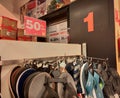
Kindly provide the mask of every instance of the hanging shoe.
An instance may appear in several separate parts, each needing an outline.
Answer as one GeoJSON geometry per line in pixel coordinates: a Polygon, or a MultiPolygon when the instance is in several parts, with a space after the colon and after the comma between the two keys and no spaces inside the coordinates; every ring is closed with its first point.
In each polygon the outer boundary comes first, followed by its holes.
{"type": "Polygon", "coordinates": [[[65,84],[63,83],[58,83],[58,92],[59,98],[74,98],[78,98],[77,93],[76,87],[74,81],[72,77],[68,72],[65,72],[61,74],[59,78],[63,78],[66,79],[67,82],[65,84]],[[70,97],[68,97],[68,96],[69,96],[70,97]],[[74,96],[75,97],[73,97],[73,96],[74,96]]]}
{"type": "Polygon", "coordinates": [[[103,93],[103,91],[102,91],[104,87],[104,83],[101,77],[94,71],[94,74],[95,86],[94,86],[97,98],[104,98],[103,93]]]}
{"type": "Polygon", "coordinates": [[[80,82],[82,90],[82,94],[86,95],[85,96],[85,98],[87,98],[87,95],[85,87],[87,82],[87,78],[88,76],[86,71],[88,68],[88,62],[87,62],[83,64],[80,71],[80,82]]]}
{"type": "Polygon", "coordinates": [[[95,98],[93,95],[94,83],[95,85],[94,80],[94,78],[91,72],[89,70],[88,73],[88,77],[87,82],[85,87],[87,96],[89,97],[87,98],[95,98]]]}

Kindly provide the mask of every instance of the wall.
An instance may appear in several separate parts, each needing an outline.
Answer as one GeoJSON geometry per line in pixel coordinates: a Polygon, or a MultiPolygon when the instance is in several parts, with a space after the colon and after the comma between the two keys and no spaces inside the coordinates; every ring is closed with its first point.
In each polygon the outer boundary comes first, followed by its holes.
{"type": "Polygon", "coordinates": [[[9,11],[13,12],[13,8],[14,8],[13,4],[13,0],[0,0],[0,4],[1,4],[7,8],[8,10],[9,8],[9,11]]]}
{"type": "Polygon", "coordinates": [[[17,19],[11,12],[2,5],[0,3],[0,16],[6,16],[12,18],[17,19]]]}
{"type": "MultiPolygon", "coordinates": [[[[87,44],[87,52],[88,56],[104,58],[109,58],[109,62],[111,66],[116,67],[115,48],[115,40],[114,23],[114,11],[113,0],[77,0],[77,1],[70,5],[70,33],[71,43],[81,43],[86,42],[87,44]],[[90,15],[90,12],[93,12],[93,17],[89,17],[94,19],[91,21],[90,19],[89,22],[92,23],[93,21],[93,29],[92,31],[88,31],[88,24],[87,22],[85,22],[85,18],[89,15],[90,15]]],[[[89,27],[91,28],[91,24],[89,24],[90,25],[89,27]]]]}
{"type": "Polygon", "coordinates": [[[0,0],[0,4],[1,4],[5,7],[11,12],[15,12],[12,14],[19,14],[19,8],[27,2],[30,0],[0,0]]]}
{"type": "Polygon", "coordinates": [[[0,0],[0,16],[5,16],[18,20],[18,27],[21,27],[20,20],[20,16],[19,15],[20,11],[19,8],[27,2],[30,0],[0,0]]]}

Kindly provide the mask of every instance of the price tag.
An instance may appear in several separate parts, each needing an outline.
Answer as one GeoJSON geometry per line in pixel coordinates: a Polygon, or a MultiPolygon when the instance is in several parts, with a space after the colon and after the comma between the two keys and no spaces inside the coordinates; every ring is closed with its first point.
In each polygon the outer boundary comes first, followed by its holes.
{"type": "Polygon", "coordinates": [[[24,16],[24,27],[25,33],[23,34],[28,35],[35,36],[46,37],[46,21],[41,20],[34,18],[26,16],[24,16]]]}

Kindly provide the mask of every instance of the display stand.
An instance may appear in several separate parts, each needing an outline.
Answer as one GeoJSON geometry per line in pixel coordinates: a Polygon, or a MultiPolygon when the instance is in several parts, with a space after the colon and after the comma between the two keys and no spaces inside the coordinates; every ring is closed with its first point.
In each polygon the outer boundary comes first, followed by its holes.
{"type": "Polygon", "coordinates": [[[45,58],[50,57],[67,56],[72,56],[81,55],[81,45],[79,44],[65,44],[49,43],[33,42],[17,41],[4,40],[0,40],[0,60],[1,58],[0,62],[2,66],[1,65],[2,69],[1,73],[0,90],[0,95],[1,93],[0,98],[2,95],[2,98],[11,98],[9,90],[9,86],[8,84],[10,83],[6,83],[9,81],[9,76],[10,68],[12,68],[12,64],[8,64],[8,66],[3,66],[5,65],[4,62],[11,62],[17,60],[29,59],[36,58],[45,58]],[[4,82],[5,80],[6,82],[4,82]]]}

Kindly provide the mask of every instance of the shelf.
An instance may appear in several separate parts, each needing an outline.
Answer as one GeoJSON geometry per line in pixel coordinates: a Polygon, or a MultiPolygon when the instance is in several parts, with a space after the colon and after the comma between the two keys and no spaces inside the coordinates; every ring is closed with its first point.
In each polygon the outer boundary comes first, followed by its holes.
{"type": "Polygon", "coordinates": [[[19,60],[29,58],[40,58],[49,57],[64,56],[77,55],[81,55],[81,45],[79,44],[68,44],[48,43],[38,42],[34,42],[18,41],[2,40],[0,40],[0,54],[1,60],[19,60]]]}
{"type": "Polygon", "coordinates": [[[38,18],[40,19],[47,20],[45,21],[52,19],[50,18],[54,18],[57,17],[61,15],[66,15],[64,14],[69,13],[69,5],[65,5],[67,6],[64,6],[61,8],[55,10],[42,17],[38,18]]]}

